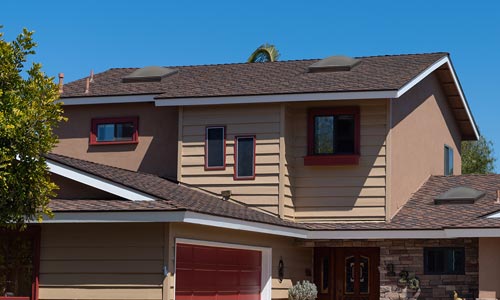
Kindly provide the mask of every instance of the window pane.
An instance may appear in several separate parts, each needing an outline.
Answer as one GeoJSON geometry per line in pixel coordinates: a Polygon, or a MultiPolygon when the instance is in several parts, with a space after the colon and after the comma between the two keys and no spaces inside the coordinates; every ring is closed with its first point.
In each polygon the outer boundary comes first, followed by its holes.
{"type": "Polygon", "coordinates": [[[116,123],[115,126],[116,132],[115,136],[115,140],[120,141],[124,141],[133,140],[134,130],[135,132],[134,124],[132,123],[116,123]]]}
{"type": "Polygon", "coordinates": [[[32,280],[34,271],[33,266],[33,241],[25,236],[11,235],[7,235],[3,236],[0,236],[0,296],[21,297],[30,297],[31,295],[32,280]]]}
{"type": "Polygon", "coordinates": [[[207,162],[207,167],[224,167],[224,128],[208,128],[207,131],[207,158],[206,156],[207,162]]]}
{"type": "Polygon", "coordinates": [[[335,150],[334,147],[334,116],[316,116],[314,119],[314,144],[315,142],[314,149],[314,154],[333,154],[335,150]]]}
{"type": "Polygon", "coordinates": [[[354,115],[339,115],[335,117],[335,154],[352,154],[355,152],[354,131],[354,115]]]}
{"type": "Polygon", "coordinates": [[[254,155],[254,137],[250,137],[246,138],[237,138],[237,177],[253,177],[254,155]]]}
{"type": "Polygon", "coordinates": [[[444,147],[445,165],[445,169],[444,174],[447,175],[453,175],[453,150],[451,147],[447,146],[444,147]]]}
{"type": "Polygon", "coordinates": [[[424,248],[424,273],[427,274],[441,275],[452,274],[464,274],[465,270],[465,253],[464,248],[456,248],[438,247],[433,248],[424,248]]]}
{"type": "Polygon", "coordinates": [[[97,127],[97,141],[113,141],[114,139],[114,124],[98,124],[97,127]]]}

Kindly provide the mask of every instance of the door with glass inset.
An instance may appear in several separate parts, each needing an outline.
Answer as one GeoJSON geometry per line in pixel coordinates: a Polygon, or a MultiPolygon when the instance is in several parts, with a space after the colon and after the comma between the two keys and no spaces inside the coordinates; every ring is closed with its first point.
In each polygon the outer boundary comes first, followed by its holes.
{"type": "Polygon", "coordinates": [[[379,299],[379,274],[378,270],[379,262],[379,248],[335,248],[335,296],[336,300],[372,300],[379,299]]]}

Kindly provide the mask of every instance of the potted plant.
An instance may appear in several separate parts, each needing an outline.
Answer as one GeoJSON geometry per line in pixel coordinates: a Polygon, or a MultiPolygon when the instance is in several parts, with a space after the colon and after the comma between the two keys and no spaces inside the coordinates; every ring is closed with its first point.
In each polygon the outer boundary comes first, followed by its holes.
{"type": "Polygon", "coordinates": [[[317,289],[315,284],[310,282],[306,280],[301,281],[303,282],[298,282],[288,290],[288,299],[291,300],[315,300],[317,297],[317,289]]]}
{"type": "Polygon", "coordinates": [[[402,292],[400,296],[400,299],[416,300],[419,296],[421,292],[420,285],[420,280],[416,277],[414,273],[409,273],[408,271],[404,270],[399,273],[400,278],[398,282],[399,284],[403,286],[403,288],[402,292]],[[411,295],[410,295],[412,291],[415,292],[411,295]]]}

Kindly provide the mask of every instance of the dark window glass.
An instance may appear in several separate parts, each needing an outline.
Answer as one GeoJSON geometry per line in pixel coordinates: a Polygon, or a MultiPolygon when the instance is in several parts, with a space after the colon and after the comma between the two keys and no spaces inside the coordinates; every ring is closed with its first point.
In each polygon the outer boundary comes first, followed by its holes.
{"type": "Polygon", "coordinates": [[[329,284],[330,278],[329,280],[330,268],[330,260],[328,256],[322,258],[321,278],[321,287],[320,292],[323,293],[328,293],[329,291],[329,284]]]}
{"type": "Polygon", "coordinates": [[[220,167],[224,167],[224,145],[225,147],[224,140],[224,127],[211,127],[207,128],[206,139],[206,152],[207,150],[206,157],[207,167],[210,168],[220,167]]]}
{"type": "Polygon", "coordinates": [[[369,258],[364,256],[360,256],[360,281],[359,279],[360,285],[360,293],[364,294],[368,294],[369,292],[369,285],[370,277],[369,268],[370,260],[369,258]]]}
{"type": "Polygon", "coordinates": [[[0,232],[0,297],[4,296],[11,297],[31,297],[34,268],[33,254],[34,252],[34,245],[33,240],[28,238],[23,235],[3,235],[0,232]]]}
{"type": "Polygon", "coordinates": [[[96,140],[99,142],[127,141],[132,141],[134,138],[134,134],[135,130],[133,122],[127,122],[125,123],[107,123],[97,124],[97,135],[96,140]]]}
{"type": "Polygon", "coordinates": [[[255,137],[238,137],[237,140],[237,157],[236,178],[254,177],[254,149],[255,137]]]}
{"type": "Polygon", "coordinates": [[[465,252],[464,248],[456,248],[438,247],[433,248],[424,248],[424,273],[431,275],[442,275],[465,274],[465,252]]]}
{"type": "Polygon", "coordinates": [[[348,294],[352,294],[354,293],[355,283],[355,258],[354,256],[350,256],[345,258],[345,293],[348,294]]]}
{"type": "Polygon", "coordinates": [[[453,149],[450,147],[446,145],[445,144],[444,151],[444,164],[445,166],[444,175],[453,175],[453,163],[454,165],[453,158],[453,149]]]}
{"type": "Polygon", "coordinates": [[[355,151],[355,120],[354,115],[348,115],[338,114],[340,115],[318,116],[314,116],[314,154],[319,155],[346,154],[353,154],[355,151]]]}

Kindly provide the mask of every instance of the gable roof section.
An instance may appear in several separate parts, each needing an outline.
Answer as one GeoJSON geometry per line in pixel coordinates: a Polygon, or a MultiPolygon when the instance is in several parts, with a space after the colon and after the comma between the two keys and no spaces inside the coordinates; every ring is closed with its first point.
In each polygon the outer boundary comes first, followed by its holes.
{"type": "Polygon", "coordinates": [[[153,201],[94,200],[72,200],[56,199],[52,201],[51,208],[55,211],[71,211],[75,212],[82,211],[182,211],[187,211],[253,222],[257,222],[275,225],[300,228],[302,225],[277,218],[266,213],[251,209],[242,205],[222,200],[212,195],[183,186],[155,175],[127,170],[55,154],[49,154],[45,156],[49,163],[56,163],[102,179],[147,195],[158,200],[153,201]]]}

